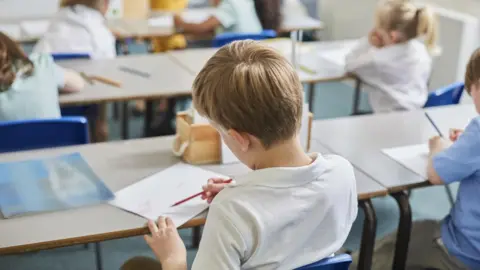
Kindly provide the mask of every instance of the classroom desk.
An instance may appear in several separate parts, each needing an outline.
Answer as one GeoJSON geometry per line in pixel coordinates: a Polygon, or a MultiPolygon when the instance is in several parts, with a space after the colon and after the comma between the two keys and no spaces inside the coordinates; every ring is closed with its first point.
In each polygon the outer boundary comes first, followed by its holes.
{"type": "MultiPolygon", "coordinates": [[[[423,110],[340,118],[330,120],[314,121],[312,129],[312,140],[317,141],[334,153],[344,156],[358,169],[388,189],[390,194],[395,198],[400,208],[400,218],[394,262],[395,269],[404,269],[408,248],[411,224],[411,211],[406,191],[413,188],[428,186],[428,181],[403,166],[381,152],[381,149],[416,144],[427,143],[429,138],[437,135],[435,130],[425,116],[423,110]]],[[[461,127],[475,115],[472,105],[457,105],[427,109],[444,134],[448,134],[448,127],[461,127]]]]}
{"type": "MultiPolygon", "coordinates": [[[[0,219],[0,254],[11,254],[95,242],[141,235],[147,233],[145,226],[145,219],[107,204],[56,212],[31,215],[9,219],[0,219]],[[31,230],[33,224],[35,224],[35,229],[31,230]]],[[[80,152],[93,169],[110,189],[117,191],[142,179],[174,164],[179,161],[171,152],[170,148],[173,142],[173,137],[152,138],[112,142],[79,146],[4,154],[0,154],[0,162],[16,161],[26,159],[43,158],[58,155],[63,153],[80,152]]],[[[360,171],[356,171],[358,193],[360,201],[368,201],[371,197],[383,196],[387,194],[386,189],[376,183],[360,171]]],[[[372,232],[375,233],[375,216],[372,208],[367,210],[372,221],[364,230],[364,239],[371,239],[366,245],[362,243],[363,254],[367,254],[364,258],[370,258],[373,251],[372,232]]],[[[209,165],[204,168],[226,175],[237,175],[249,171],[243,164],[229,164],[227,165],[209,165]]],[[[201,218],[196,218],[185,224],[183,228],[202,225],[205,220],[201,218]]],[[[318,143],[312,143],[312,151],[324,152],[324,147],[318,143]]]]}
{"type": "MultiPolygon", "coordinates": [[[[153,100],[161,98],[184,96],[189,96],[191,93],[191,85],[195,77],[165,54],[157,54],[153,55],[136,55],[120,56],[114,59],[98,60],[74,60],[58,62],[61,66],[91,75],[101,76],[122,83],[121,87],[115,87],[98,82],[93,85],[89,85],[83,90],[77,93],[65,94],[60,96],[60,105],[67,105],[94,104],[97,103],[123,101],[139,99],[147,100],[146,106],[144,132],[146,135],[150,133],[150,127],[153,117],[153,100]],[[148,73],[148,78],[120,70],[121,67],[126,67],[148,73]]],[[[129,111],[126,103],[123,104],[122,129],[123,138],[128,138],[128,129],[129,111]]],[[[175,117],[172,110],[167,117],[168,119],[175,117]]]]}

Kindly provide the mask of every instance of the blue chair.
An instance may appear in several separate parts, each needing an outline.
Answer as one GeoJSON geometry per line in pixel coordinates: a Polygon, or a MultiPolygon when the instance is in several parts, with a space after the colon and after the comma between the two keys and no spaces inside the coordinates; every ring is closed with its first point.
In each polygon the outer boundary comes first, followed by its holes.
{"type": "Polygon", "coordinates": [[[66,117],[58,119],[48,119],[26,120],[0,122],[0,153],[47,148],[84,144],[89,143],[89,137],[87,120],[83,117],[66,117]]]}
{"type": "Polygon", "coordinates": [[[250,39],[255,40],[263,40],[277,37],[277,33],[273,30],[263,30],[262,32],[258,33],[223,33],[216,36],[213,41],[213,47],[218,48],[230,43],[234,41],[250,39]]]}
{"type": "Polygon", "coordinates": [[[350,255],[346,254],[341,254],[336,256],[329,258],[324,259],[320,261],[307,265],[297,269],[298,270],[348,270],[351,263],[352,263],[352,259],[350,255]]]}
{"type": "MultiPolygon", "coordinates": [[[[87,116],[89,109],[93,107],[90,106],[77,106],[73,107],[67,107],[61,108],[61,115],[66,117],[71,116],[87,116]]],[[[51,55],[55,62],[56,61],[68,60],[81,59],[90,59],[90,55],[86,53],[55,53],[51,55]]]]}
{"type": "Polygon", "coordinates": [[[436,90],[430,93],[427,100],[426,104],[423,106],[426,108],[438,106],[451,105],[459,104],[464,88],[464,82],[458,82],[436,90]]]}

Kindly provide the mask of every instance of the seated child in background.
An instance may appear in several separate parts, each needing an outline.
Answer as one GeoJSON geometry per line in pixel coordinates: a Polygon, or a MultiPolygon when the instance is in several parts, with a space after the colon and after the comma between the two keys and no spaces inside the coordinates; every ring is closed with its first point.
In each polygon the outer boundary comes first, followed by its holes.
{"type": "MultiPolygon", "coordinates": [[[[170,50],[178,49],[182,49],[186,47],[186,40],[183,34],[176,34],[169,37],[163,38],[161,37],[152,39],[152,43],[154,52],[164,52],[170,50]]],[[[187,7],[188,0],[150,0],[150,7],[152,11],[170,11],[179,12],[183,10],[187,7]]]]}
{"type": "MultiPolygon", "coordinates": [[[[109,0],[62,0],[60,9],[51,21],[50,26],[45,34],[39,41],[34,48],[34,52],[53,53],[88,53],[92,59],[97,59],[114,58],[116,55],[115,38],[106,25],[105,16],[108,9],[109,0]]],[[[106,103],[96,107],[95,118],[95,132],[94,137],[95,141],[105,141],[108,137],[108,125],[107,120],[106,103]]]]}
{"type": "MultiPolygon", "coordinates": [[[[429,180],[432,185],[443,185],[455,182],[460,182],[456,201],[452,209],[442,222],[428,220],[413,223],[406,268],[447,270],[480,269],[480,198],[479,194],[480,186],[480,116],[476,116],[470,123],[464,132],[455,129],[449,137],[455,142],[453,143],[437,136],[430,139],[429,144],[430,152],[427,170],[429,180]]],[[[473,54],[467,66],[465,78],[465,88],[472,97],[477,111],[480,114],[480,49],[477,49],[473,54]]],[[[376,243],[376,249],[374,257],[374,270],[391,269],[390,265],[395,243],[395,233],[376,243]],[[385,261],[379,262],[376,258],[384,258],[385,261]]]]}
{"type": "MultiPolygon", "coordinates": [[[[193,100],[195,108],[217,129],[225,142],[239,160],[253,170],[248,174],[234,178],[235,184],[227,185],[219,183],[221,179],[210,179],[204,189],[207,193],[205,197],[211,204],[199,249],[192,269],[293,269],[326,258],[341,248],[357,215],[357,203],[356,184],[352,167],[348,161],[338,156],[316,153],[306,154],[300,143],[298,133],[300,128],[303,103],[303,89],[296,71],[285,58],[273,49],[253,41],[238,41],[221,48],[206,64],[195,80],[193,87],[193,100]]],[[[160,217],[157,225],[150,221],[149,225],[152,235],[145,238],[162,265],[163,269],[186,269],[186,255],[185,248],[171,219],[160,217]]],[[[123,269],[160,269],[159,264],[147,259],[134,259],[125,264],[123,269]]]]}
{"type": "Polygon", "coordinates": [[[57,118],[61,117],[60,112],[58,95],[59,89],[65,91],[72,92],[81,90],[84,85],[84,81],[82,77],[73,71],[64,70],[56,65],[50,55],[34,53],[28,57],[22,50],[17,43],[0,31],[0,121],[52,118],[57,118]]]}
{"type": "Polygon", "coordinates": [[[255,7],[254,0],[212,0],[212,4],[216,7],[214,14],[202,23],[188,23],[183,20],[181,16],[178,15],[174,16],[174,20],[175,26],[179,31],[192,34],[198,34],[198,35],[211,33],[215,31],[220,32],[251,33],[258,33],[262,31],[262,26],[257,15],[255,7]]]}
{"type": "Polygon", "coordinates": [[[346,56],[346,70],[356,75],[367,84],[373,88],[368,94],[370,104],[374,112],[386,112],[398,110],[410,110],[422,108],[427,100],[428,92],[428,83],[431,71],[432,60],[431,55],[436,52],[437,26],[437,21],[431,9],[427,7],[418,8],[408,0],[387,0],[381,2],[376,12],[376,26],[370,33],[368,38],[361,39],[356,47],[346,56]],[[425,45],[416,39],[422,36],[425,40],[425,45]]]}

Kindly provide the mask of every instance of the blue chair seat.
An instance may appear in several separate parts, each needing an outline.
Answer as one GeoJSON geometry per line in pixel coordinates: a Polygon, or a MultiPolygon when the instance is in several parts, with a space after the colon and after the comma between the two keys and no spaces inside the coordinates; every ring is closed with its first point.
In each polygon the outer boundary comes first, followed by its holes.
{"type": "Polygon", "coordinates": [[[427,100],[426,104],[424,106],[425,108],[439,106],[452,105],[459,104],[464,88],[464,82],[458,82],[436,90],[430,93],[427,100]]]}
{"type": "Polygon", "coordinates": [[[0,153],[56,147],[83,144],[89,143],[89,137],[87,120],[83,117],[67,117],[56,119],[47,119],[25,120],[0,122],[0,153]]]}
{"type": "Polygon", "coordinates": [[[230,43],[234,41],[250,39],[255,40],[263,40],[271,38],[275,38],[278,34],[273,30],[263,30],[262,32],[258,33],[223,33],[216,36],[213,41],[213,47],[218,48],[230,43]]]}
{"type": "Polygon", "coordinates": [[[352,262],[352,259],[350,255],[346,254],[341,254],[336,256],[324,259],[314,263],[295,269],[298,270],[348,270],[349,267],[352,262]]]}

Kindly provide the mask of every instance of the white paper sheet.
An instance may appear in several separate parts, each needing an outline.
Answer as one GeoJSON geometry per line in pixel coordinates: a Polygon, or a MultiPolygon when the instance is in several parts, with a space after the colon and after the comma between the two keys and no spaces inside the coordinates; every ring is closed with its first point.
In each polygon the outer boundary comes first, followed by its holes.
{"type": "Polygon", "coordinates": [[[209,9],[207,8],[205,9],[188,9],[181,13],[181,16],[184,21],[188,23],[201,23],[208,19],[213,13],[213,9],[209,9]]]}
{"type": "Polygon", "coordinates": [[[148,219],[155,220],[160,216],[166,216],[172,218],[176,226],[180,226],[196,216],[208,208],[208,204],[199,197],[174,207],[170,207],[175,203],[192,195],[202,191],[202,185],[206,184],[209,178],[216,177],[228,178],[222,175],[183,163],[179,163],[175,165],[123,189],[115,193],[116,199],[109,204],[139,215],[148,219]]]}
{"type": "Polygon", "coordinates": [[[156,17],[152,18],[148,20],[148,22],[149,26],[156,27],[168,28],[172,28],[174,27],[173,16],[169,15],[162,15],[164,16],[156,17]]]}
{"type": "Polygon", "coordinates": [[[11,24],[2,24],[4,25],[0,25],[0,31],[7,35],[11,38],[17,40],[19,40],[21,37],[21,29],[19,25],[11,24]]]}
{"type": "Polygon", "coordinates": [[[341,48],[333,50],[322,51],[318,52],[318,56],[328,61],[341,67],[345,67],[345,59],[346,55],[350,52],[351,48],[352,47],[346,46],[341,48]]]}
{"type": "Polygon", "coordinates": [[[21,28],[25,35],[25,36],[33,38],[38,38],[42,36],[47,31],[50,24],[51,23],[47,20],[32,20],[28,21],[23,21],[20,25],[21,28]]]}
{"type": "Polygon", "coordinates": [[[425,179],[428,179],[426,169],[427,167],[429,150],[427,144],[420,144],[418,145],[412,145],[408,146],[385,149],[382,150],[382,152],[402,165],[413,172],[419,175],[425,179]]]}

